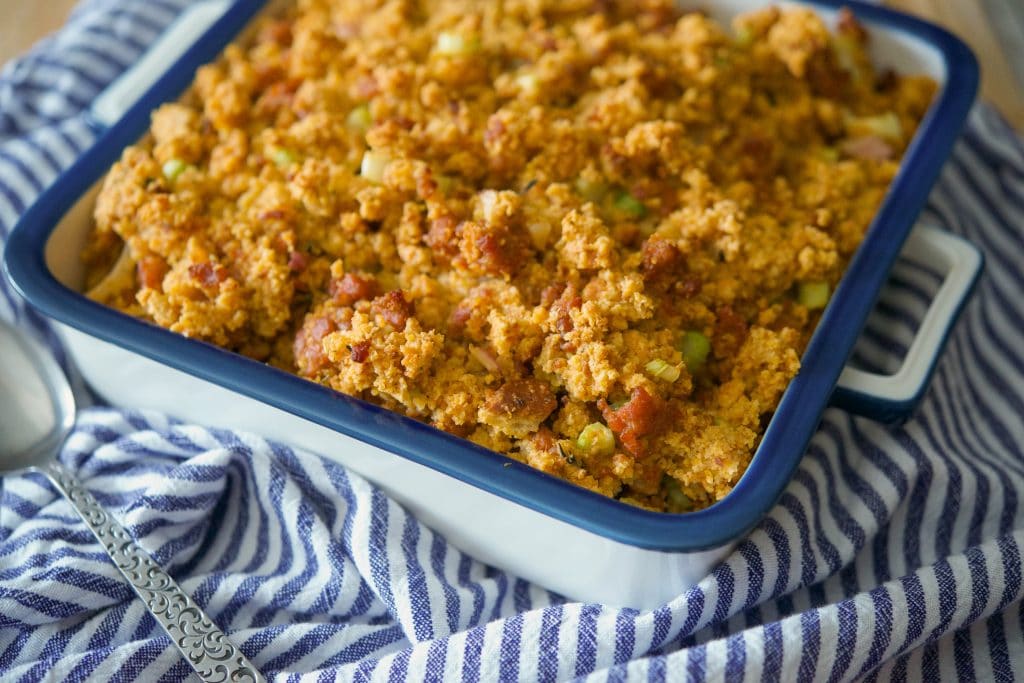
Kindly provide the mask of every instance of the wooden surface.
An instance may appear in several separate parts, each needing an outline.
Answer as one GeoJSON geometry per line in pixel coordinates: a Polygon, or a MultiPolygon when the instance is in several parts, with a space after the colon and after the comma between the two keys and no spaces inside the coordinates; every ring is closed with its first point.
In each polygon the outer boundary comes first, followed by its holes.
{"type": "Polygon", "coordinates": [[[0,64],[5,64],[9,59],[26,51],[39,39],[56,30],[64,23],[76,0],[0,0],[0,64]]]}
{"type": "MultiPolygon", "coordinates": [[[[979,0],[886,0],[891,6],[923,16],[942,24],[965,39],[975,51],[982,65],[982,97],[996,105],[1019,130],[1024,130],[1024,92],[1014,74],[979,0]]],[[[0,0],[0,63],[4,63],[12,57],[25,51],[38,39],[60,27],[76,0],[0,0]]],[[[1018,64],[1017,68],[1024,71],[1024,65],[1018,64]]]]}
{"type": "MultiPolygon", "coordinates": [[[[925,17],[943,26],[965,40],[974,51],[981,65],[982,76],[981,97],[995,105],[1019,131],[1024,131],[1024,92],[1006,57],[989,18],[979,0],[887,0],[887,4],[895,8],[925,17]]],[[[1017,64],[1018,74],[1024,74],[1024,64],[1017,64]]]]}

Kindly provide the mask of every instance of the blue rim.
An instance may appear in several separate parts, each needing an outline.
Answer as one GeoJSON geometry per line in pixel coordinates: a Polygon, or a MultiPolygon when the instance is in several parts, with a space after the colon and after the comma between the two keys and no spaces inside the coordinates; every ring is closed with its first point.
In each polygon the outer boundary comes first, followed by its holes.
{"type": "Polygon", "coordinates": [[[183,337],[101,306],[55,281],[44,262],[45,243],[62,216],[148,128],[150,112],[161,103],[175,98],[192,80],[196,67],[213,59],[264,4],[261,0],[240,0],[111,128],[40,196],[19,221],[9,239],[3,263],[15,287],[39,312],[91,335],[392,452],[477,487],[583,529],[632,546],[676,552],[689,552],[728,544],[752,528],[780,496],[798,464],[835,387],[836,382],[895,259],[954,145],[975,97],[979,71],[973,54],[960,40],[936,26],[884,8],[856,2],[811,1],[821,7],[849,6],[864,21],[911,35],[935,47],[945,62],[947,81],[921,127],[886,198],[804,354],[802,370],[788,388],[747,471],[729,496],[706,510],[682,515],[649,512],[600,496],[431,427],[208,344],[183,337]]]}

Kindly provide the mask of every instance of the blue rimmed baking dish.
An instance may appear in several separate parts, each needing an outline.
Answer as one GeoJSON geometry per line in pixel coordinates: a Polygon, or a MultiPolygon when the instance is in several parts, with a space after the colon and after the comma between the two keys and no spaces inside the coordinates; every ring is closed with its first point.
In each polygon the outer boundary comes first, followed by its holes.
{"type": "MultiPolygon", "coordinates": [[[[845,2],[871,30],[873,54],[881,63],[907,73],[928,73],[940,83],[939,90],[864,241],[829,304],[803,358],[801,371],[789,386],[745,475],[728,497],[708,509],[684,515],[655,514],[604,498],[433,428],[213,346],[173,334],[90,301],[81,294],[82,270],[78,257],[91,223],[92,208],[101,176],[147,129],[152,109],[181,95],[198,66],[213,59],[265,4],[259,0],[219,0],[193,6],[133,69],[92,107],[97,126],[104,129],[95,144],[23,214],[8,242],[3,264],[15,286],[34,307],[54,319],[70,353],[93,388],[113,404],[159,409],[187,420],[252,431],[333,457],[376,483],[468,553],[571,597],[621,606],[648,607],[659,604],[699,580],[763,516],[785,488],[826,406],[831,403],[871,417],[895,421],[907,416],[921,396],[947,334],[983,266],[979,252],[963,240],[926,227],[910,232],[973,102],[978,80],[976,61],[960,40],[930,24],[875,6],[845,2]],[[901,248],[904,256],[944,272],[944,279],[897,375],[883,376],[843,367],[901,248]]],[[[770,3],[753,0],[725,0],[701,5],[720,19],[770,3]]],[[[834,15],[834,4],[810,3],[826,17],[834,15]]]]}

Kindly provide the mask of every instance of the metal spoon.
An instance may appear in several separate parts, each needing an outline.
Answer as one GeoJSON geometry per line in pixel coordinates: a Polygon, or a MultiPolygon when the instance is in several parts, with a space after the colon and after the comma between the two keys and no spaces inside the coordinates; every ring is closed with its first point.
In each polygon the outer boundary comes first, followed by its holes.
{"type": "Polygon", "coordinates": [[[119,570],[203,681],[265,681],[263,677],[241,652],[162,568],[158,566],[121,525],[110,516],[69,470],[57,461],[56,456],[74,423],[75,406],[72,392],[60,368],[47,352],[31,342],[22,332],[0,320],[0,476],[32,470],[45,474],[68,500],[105,549],[119,570]]]}

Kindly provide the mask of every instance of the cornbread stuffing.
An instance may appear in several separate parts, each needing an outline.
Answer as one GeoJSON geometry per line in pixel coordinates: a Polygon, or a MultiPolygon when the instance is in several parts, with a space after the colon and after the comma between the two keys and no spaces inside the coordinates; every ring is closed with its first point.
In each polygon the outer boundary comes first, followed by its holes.
{"type": "Polygon", "coordinates": [[[868,59],[869,35],[846,10],[833,31],[807,8],[765,9],[723,27],[699,12],[681,12],[671,0],[301,0],[282,13],[263,16],[249,34],[200,71],[183,99],[155,110],[149,135],[124,153],[107,177],[95,209],[95,227],[84,255],[93,297],[175,332],[219,345],[438,427],[599,493],[653,510],[679,512],[706,507],[728,494],[745,470],[827,301],[874,215],[936,87],[929,79],[876,71],[868,59]]]}

